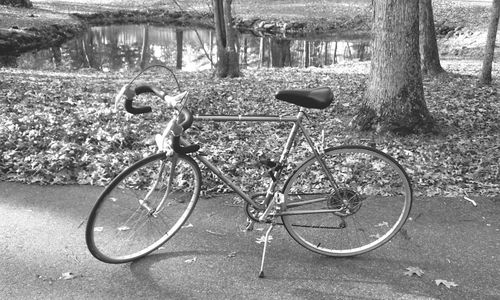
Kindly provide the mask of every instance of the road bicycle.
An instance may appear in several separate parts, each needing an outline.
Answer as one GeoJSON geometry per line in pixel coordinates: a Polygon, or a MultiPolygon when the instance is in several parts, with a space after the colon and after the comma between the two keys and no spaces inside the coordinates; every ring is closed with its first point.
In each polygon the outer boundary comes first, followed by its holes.
{"type": "Polygon", "coordinates": [[[158,96],[169,109],[171,117],[162,134],[156,136],[158,153],[145,158],[128,167],[110,182],[97,200],[90,214],[86,228],[86,243],[93,257],[107,263],[125,263],[144,257],[172,238],[182,227],[194,209],[200,195],[202,175],[199,163],[204,165],[245,201],[245,212],[249,220],[248,229],[255,222],[270,224],[265,236],[259,277],[263,277],[264,261],[270,233],[276,224],[284,226],[291,237],[306,249],[327,256],[354,256],[376,249],[391,240],[404,224],[409,214],[413,198],[411,183],[405,171],[395,159],[374,147],[358,145],[345,145],[326,148],[317,146],[303,123],[307,117],[306,110],[311,109],[323,110],[333,102],[332,90],[327,87],[297,90],[280,90],[274,98],[297,106],[296,116],[240,115],[194,115],[187,107],[188,93],[182,91],[173,71],[167,68],[174,77],[179,93],[173,96],[149,84],[133,84],[136,77],[122,88],[116,99],[125,97],[124,106],[128,113],[143,114],[153,111],[150,106],[136,106],[133,102],[136,95],[150,93],[158,96]],[[250,195],[237,185],[200,151],[200,145],[191,142],[188,136],[188,130],[193,123],[204,121],[227,122],[279,122],[291,124],[291,129],[278,161],[267,161],[269,180],[267,192],[250,195]],[[290,165],[289,158],[299,137],[303,137],[310,148],[310,155],[284,179],[284,170],[290,165]]]}

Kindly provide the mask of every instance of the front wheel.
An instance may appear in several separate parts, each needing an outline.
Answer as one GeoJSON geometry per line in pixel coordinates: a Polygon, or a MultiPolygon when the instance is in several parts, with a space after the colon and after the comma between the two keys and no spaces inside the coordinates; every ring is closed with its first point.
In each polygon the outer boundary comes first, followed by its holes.
{"type": "Polygon", "coordinates": [[[143,159],[126,169],[114,179],[105,189],[98,199],[89,217],[86,229],[86,242],[89,250],[95,258],[107,263],[123,263],[135,260],[148,254],[159,247],[173,236],[181,227],[191,214],[199,197],[201,182],[201,174],[198,166],[192,158],[185,155],[176,154],[168,157],[165,153],[159,153],[143,159]]]}
{"type": "Polygon", "coordinates": [[[282,217],[284,225],[291,236],[300,244],[311,251],[330,256],[352,256],[368,252],[386,243],[401,229],[409,214],[412,201],[412,191],[410,182],[404,170],[393,158],[382,152],[372,148],[361,146],[342,146],[329,149],[321,156],[324,165],[314,155],[308,159],[294,171],[285,184],[284,189],[285,208],[282,217]]]}

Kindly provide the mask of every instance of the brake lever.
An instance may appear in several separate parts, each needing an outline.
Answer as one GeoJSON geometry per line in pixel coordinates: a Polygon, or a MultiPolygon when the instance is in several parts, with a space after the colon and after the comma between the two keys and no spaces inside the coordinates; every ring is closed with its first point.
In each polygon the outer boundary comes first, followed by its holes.
{"type": "Polygon", "coordinates": [[[182,101],[186,96],[188,93],[188,91],[185,91],[175,96],[171,96],[167,95],[164,96],[164,100],[166,101],[168,106],[173,108],[177,106],[180,102],[180,107],[182,107],[184,106],[184,102],[183,104],[182,101]]]}

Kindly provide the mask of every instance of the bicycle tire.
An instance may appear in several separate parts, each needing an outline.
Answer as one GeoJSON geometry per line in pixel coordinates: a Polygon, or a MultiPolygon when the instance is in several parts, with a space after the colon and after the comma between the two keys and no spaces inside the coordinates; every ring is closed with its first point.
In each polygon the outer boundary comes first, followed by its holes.
{"type": "Polygon", "coordinates": [[[172,237],[179,231],[192,212],[198,200],[201,186],[201,174],[198,164],[189,156],[178,154],[169,157],[164,153],[160,153],[145,158],[130,166],[112,180],[102,193],[96,202],[90,214],[86,228],[86,245],[93,256],[103,262],[116,264],[130,262],[145,256],[158,248],[172,237]],[[163,209],[155,216],[149,208],[155,208],[166,194],[168,183],[171,176],[170,191],[165,199],[163,209]],[[173,161],[175,161],[175,172],[171,173],[173,161]],[[160,168],[163,161],[165,168],[160,168]],[[146,202],[139,202],[147,198],[146,202]]]}
{"type": "Polygon", "coordinates": [[[328,149],[321,156],[337,185],[336,190],[315,156],[306,159],[290,176],[283,187],[284,201],[284,212],[281,218],[285,227],[292,238],[307,249],[317,253],[329,256],[354,256],[376,249],[389,241],[403,226],[409,214],[413,198],[411,184],[407,174],[398,162],[388,155],[376,149],[363,146],[341,146],[328,149]]]}

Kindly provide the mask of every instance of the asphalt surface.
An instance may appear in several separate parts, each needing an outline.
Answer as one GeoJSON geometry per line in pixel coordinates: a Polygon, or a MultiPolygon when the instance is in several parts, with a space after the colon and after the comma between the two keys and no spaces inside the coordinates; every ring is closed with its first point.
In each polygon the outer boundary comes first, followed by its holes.
{"type": "Polygon", "coordinates": [[[500,299],[500,202],[486,199],[476,199],[477,207],[462,198],[416,198],[411,216],[402,233],[387,245],[364,255],[353,258],[329,258],[309,252],[291,239],[283,228],[275,229],[268,253],[264,279],[258,278],[262,245],[256,243],[266,226],[259,225],[251,232],[241,231],[246,219],[243,210],[231,194],[201,199],[188,222],[191,226],[182,230],[162,249],[143,259],[130,264],[116,265],[104,264],[93,258],[86,248],[84,234],[86,218],[101,188],[85,186],[42,186],[0,182],[0,299],[282,299],[500,299]],[[422,275],[405,276],[408,266],[424,271],[422,275]],[[443,280],[438,286],[435,280],[443,280]]]}

